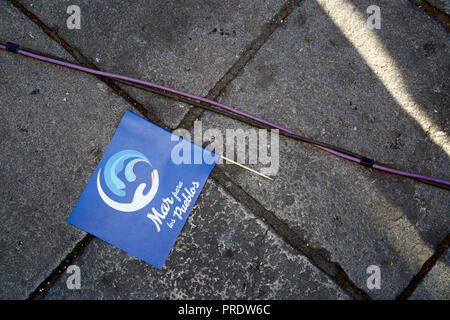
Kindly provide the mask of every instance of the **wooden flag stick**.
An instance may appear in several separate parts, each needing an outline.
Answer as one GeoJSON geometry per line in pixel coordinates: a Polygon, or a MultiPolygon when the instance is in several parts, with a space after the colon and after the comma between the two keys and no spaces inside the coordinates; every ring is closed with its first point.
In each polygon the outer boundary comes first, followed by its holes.
{"type": "Polygon", "coordinates": [[[269,180],[272,180],[273,182],[273,179],[261,173],[254,170],[239,163],[227,158],[222,155],[221,154],[221,158],[228,162],[229,162],[247,170],[260,176],[269,180]]]}

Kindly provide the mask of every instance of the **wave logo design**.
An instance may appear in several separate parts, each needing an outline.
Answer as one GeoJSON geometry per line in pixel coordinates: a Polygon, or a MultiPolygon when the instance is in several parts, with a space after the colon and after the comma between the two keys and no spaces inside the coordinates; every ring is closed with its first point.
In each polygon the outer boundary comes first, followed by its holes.
{"type": "MultiPolygon", "coordinates": [[[[125,190],[127,185],[117,176],[124,170],[124,176],[128,182],[132,182],[136,180],[136,176],[133,170],[136,163],[140,162],[144,162],[151,166],[150,161],[140,152],[133,150],[124,150],[113,155],[107,162],[104,168],[103,173],[104,180],[109,190],[115,195],[119,197],[125,197],[127,194],[125,190]]],[[[159,177],[157,169],[153,169],[150,175],[151,187],[147,194],[142,194],[147,185],[146,183],[141,183],[136,189],[132,202],[128,203],[124,203],[113,200],[105,193],[101,185],[100,178],[102,173],[102,169],[100,169],[97,176],[97,188],[100,196],[107,205],[116,210],[124,212],[133,212],[141,209],[150,203],[156,194],[159,186],[159,177]]]]}

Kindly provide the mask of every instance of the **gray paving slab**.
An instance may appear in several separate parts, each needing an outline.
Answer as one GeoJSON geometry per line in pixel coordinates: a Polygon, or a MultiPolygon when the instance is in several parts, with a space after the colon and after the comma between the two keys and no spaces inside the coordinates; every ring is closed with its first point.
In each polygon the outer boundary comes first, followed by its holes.
{"type": "MultiPolygon", "coordinates": [[[[66,27],[66,21],[69,16],[66,12],[68,6],[74,4],[69,1],[39,1],[28,0],[20,2],[73,46],[78,49],[102,70],[119,73],[162,84],[203,96],[209,91],[239,57],[249,43],[258,36],[264,26],[280,9],[284,2],[280,0],[260,1],[199,1],[130,1],[102,2],[82,1],[78,3],[81,11],[81,28],[70,30],[66,27]]],[[[130,94],[152,111],[169,126],[175,128],[190,107],[146,93],[133,88],[127,88],[130,94]]]]}
{"type": "Polygon", "coordinates": [[[63,274],[44,296],[45,299],[350,299],[347,294],[305,258],[289,246],[242,205],[234,201],[227,192],[211,180],[208,180],[163,269],[159,270],[98,239],[93,240],[80,257],[72,262],[80,267],[81,285],[80,290],[68,290],[66,283],[69,275],[63,274]]]}
{"type": "Polygon", "coordinates": [[[449,269],[450,261],[450,252],[447,250],[446,254],[440,258],[432,269],[422,281],[415,290],[409,299],[414,300],[427,300],[431,299],[436,300],[450,300],[450,273],[449,269]]]}
{"type": "MultiPolygon", "coordinates": [[[[306,1],[293,12],[284,26],[277,30],[240,75],[233,81],[220,101],[280,124],[314,138],[340,146],[396,167],[448,179],[449,165],[448,151],[449,95],[447,76],[449,51],[447,30],[406,1],[342,1],[328,2],[324,9],[315,1],[306,1]],[[358,38],[360,32],[366,28],[365,19],[358,25],[350,18],[355,15],[366,18],[365,9],[372,4],[378,4],[382,11],[382,29],[373,31],[371,38],[358,38]],[[380,60],[367,62],[367,51],[380,60]],[[380,58],[383,53],[392,60],[380,58]],[[343,20],[334,22],[332,16],[343,20]]],[[[375,298],[395,298],[430,256],[435,248],[450,230],[450,199],[448,191],[370,170],[334,157],[307,145],[280,137],[280,168],[273,182],[268,182],[232,166],[225,166],[228,175],[268,209],[288,223],[316,248],[322,248],[332,260],[340,264],[355,283],[375,298]],[[366,290],[368,265],[379,265],[382,276],[381,290],[366,290]]],[[[242,124],[207,112],[201,119],[203,128],[249,128],[242,124]]],[[[430,286],[424,296],[440,295],[430,286]]],[[[267,166],[259,164],[251,167],[259,170],[267,166]]]]}
{"type": "MultiPolygon", "coordinates": [[[[0,127],[0,267],[0,299],[25,299],[50,273],[72,249],[85,233],[71,226],[65,221],[86,184],[94,167],[99,160],[126,108],[126,102],[110,90],[103,89],[100,81],[92,77],[1,51],[0,56],[0,104],[1,108],[0,127]]],[[[0,6],[0,21],[3,26],[0,30],[0,38],[19,42],[26,46],[36,46],[71,60],[60,47],[8,3],[1,1],[0,6]]]]}

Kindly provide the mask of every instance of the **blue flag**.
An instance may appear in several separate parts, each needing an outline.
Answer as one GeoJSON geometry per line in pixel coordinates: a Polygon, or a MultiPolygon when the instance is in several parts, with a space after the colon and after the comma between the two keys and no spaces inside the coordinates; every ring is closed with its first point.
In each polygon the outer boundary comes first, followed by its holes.
{"type": "Polygon", "coordinates": [[[162,268],[207,179],[219,156],[156,125],[127,110],[102,158],[68,219],[68,222],[160,269],[162,268]],[[199,153],[204,160],[197,164],[191,161],[199,153]]]}

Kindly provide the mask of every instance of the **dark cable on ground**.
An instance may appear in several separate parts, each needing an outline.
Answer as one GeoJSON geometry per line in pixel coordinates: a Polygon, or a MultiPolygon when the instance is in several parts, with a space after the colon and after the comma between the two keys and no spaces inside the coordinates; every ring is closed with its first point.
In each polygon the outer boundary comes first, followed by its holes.
{"type": "Polygon", "coordinates": [[[153,83],[129,77],[93,69],[78,65],[50,55],[33,50],[20,47],[17,44],[0,42],[0,49],[16,53],[43,61],[48,62],[103,77],[106,77],[125,84],[149,91],[155,94],[161,95],[174,100],[179,101],[223,115],[255,127],[266,129],[278,129],[280,134],[306,143],[345,159],[355,162],[367,167],[376,169],[381,171],[408,177],[443,189],[450,190],[450,181],[394,169],[386,166],[378,162],[342,148],[338,147],[309,138],[303,136],[293,131],[260,118],[212,100],[153,83]]]}

